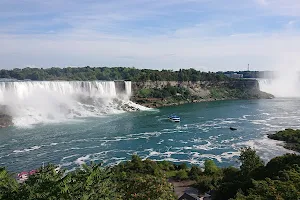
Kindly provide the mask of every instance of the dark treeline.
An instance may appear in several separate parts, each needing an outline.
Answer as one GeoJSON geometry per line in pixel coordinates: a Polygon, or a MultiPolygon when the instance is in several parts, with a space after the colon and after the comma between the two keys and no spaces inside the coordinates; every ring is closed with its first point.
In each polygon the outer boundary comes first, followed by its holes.
{"type": "Polygon", "coordinates": [[[135,154],[130,161],[123,162],[113,167],[103,167],[95,164],[83,165],[82,168],[66,174],[64,171],[55,172],[55,166],[51,165],[39,169],[36,174],[29,176],[29,179],[20,184],[4,168],[0,168],[0,199],[10,199],[23,200],[32,199],[36,200],[61,199],[61,200],[68,199],[124,199],[128,200],[132,199],[141,200],[172,200],[176,199],[174,195],[172,186],[168,181],[169,178],[179,181],[184,180],[195,180],[195,185],[202,193],[211,192],[213,199],[220,200],[234,199],[235,200],[293,200],[300,199],[300,156],[295,154],[288,154],[274,158],[265,165],[253,149],[249,148],[243,148],[239,158],[241,164],[240,168],[229,167],[225,168],[220,168],[211,160],[206,160],[204,164],[204,169],[194,165],[190,167],[183,163],[178,165],[168,161],[156,162],[149,159],[143,160],[135,154]]]}
{"type": "Polygon", "coordinates": [[[106,67],[80,67],[75,68],[71,67],[65,68],[49,68],[45,69],[41,68],[28,68],[20,69],[16,68],[12,70],[0,70],[0,78],[14,79],[23,80],[27,79],[34,80],[77,80],[81,81],[96,80],[120,80],[143,81],[149,81],[147,80],[156,81],[214,81],[231,80],[225,76],[226,75],[209,72],[208,73],[195,70],[196,69],[180,69],[179,71],[167,70],[161,70],[141,69],[121,67],[114,67],[110,68],[106,67]]]}

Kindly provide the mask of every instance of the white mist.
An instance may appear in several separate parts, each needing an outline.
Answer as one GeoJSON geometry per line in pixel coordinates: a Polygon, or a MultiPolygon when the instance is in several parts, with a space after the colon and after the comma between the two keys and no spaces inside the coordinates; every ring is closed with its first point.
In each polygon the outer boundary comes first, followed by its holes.
{"type": "Polygon", "coordinates": [[[276,64],[273,69],[274,73],[274,78],[272,79],[264,79],[259,81],[260,87],[261,90],[272,94],[276,97],[300,97],[300,65],[294,57],[290,55],[291,56],[285,56],[285,57],[281,59],[281,61],[276,64]]]}

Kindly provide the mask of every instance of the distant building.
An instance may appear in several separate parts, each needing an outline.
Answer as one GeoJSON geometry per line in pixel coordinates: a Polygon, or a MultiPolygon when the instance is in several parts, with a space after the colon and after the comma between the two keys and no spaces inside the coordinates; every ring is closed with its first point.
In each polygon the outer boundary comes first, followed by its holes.
{"type": "Polygon", "coordinates": [[[211,200],[211,195],[206,193],[205,192],[204,196],[200,197],[194,194],[191,194],[186,192],[177,200],[211,200]]]}
{"type": "Polygon", "coordinates": [[[199,200],[201,199],[197,196],[193,194],[184,193],[178,200],[199,200]]]}
{"type": "Polygon", "coordinates": [[[225,73],[224,75],[230,78],[237,78],[235,79],[243,78],[243,74],[233,73],[225,73]]]}

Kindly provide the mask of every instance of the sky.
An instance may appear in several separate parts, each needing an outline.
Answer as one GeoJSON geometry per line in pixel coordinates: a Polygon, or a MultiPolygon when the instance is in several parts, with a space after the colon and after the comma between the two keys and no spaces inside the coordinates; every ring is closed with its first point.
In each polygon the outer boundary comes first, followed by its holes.
{"type": "Polygon", "coordinates": [[[271,70],[275,68],[285,69],[289,68],[300,69],[300,0],[84,0],[0,0],[0,69],[6,69],[30,67],[44,67],[91,66],[95,67],[108,66],[119,66],[156,69],[165,69],[194,68],[199,70],[208,71],[246,70],[249,63],[251,70],[271,70]]]}

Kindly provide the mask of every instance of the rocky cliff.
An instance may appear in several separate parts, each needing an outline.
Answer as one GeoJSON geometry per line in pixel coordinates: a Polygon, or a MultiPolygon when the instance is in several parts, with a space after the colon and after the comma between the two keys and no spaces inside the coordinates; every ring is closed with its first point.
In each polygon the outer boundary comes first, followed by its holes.
{"type": "Polygon", "coordinates": [[[6,106],[0,106],[0,128],[3,128],[13,125],[12,118],[8,113],[8,110],[6,106]]]}
{"type": "Polygon", "coordinates": [[[187,103],[206,101],[222,100],[231,99],[252,99],[269,98],[273,98],[272,94],[268,94],[259,90],[259,84],[257,80],[243,79],[238,80],[222,81],[218,82],[202,81],[193,82],[189,81],[185,82],[169,81],[162,81],[132,82],[132,92],[133,93],[132,100],[136,102],[145,106],[152,107],[157,107],[187,103]],[[177,93],[172,92],[176,88],[180,88],[184,91],[180,93],[176,92],[177,93]]]}

